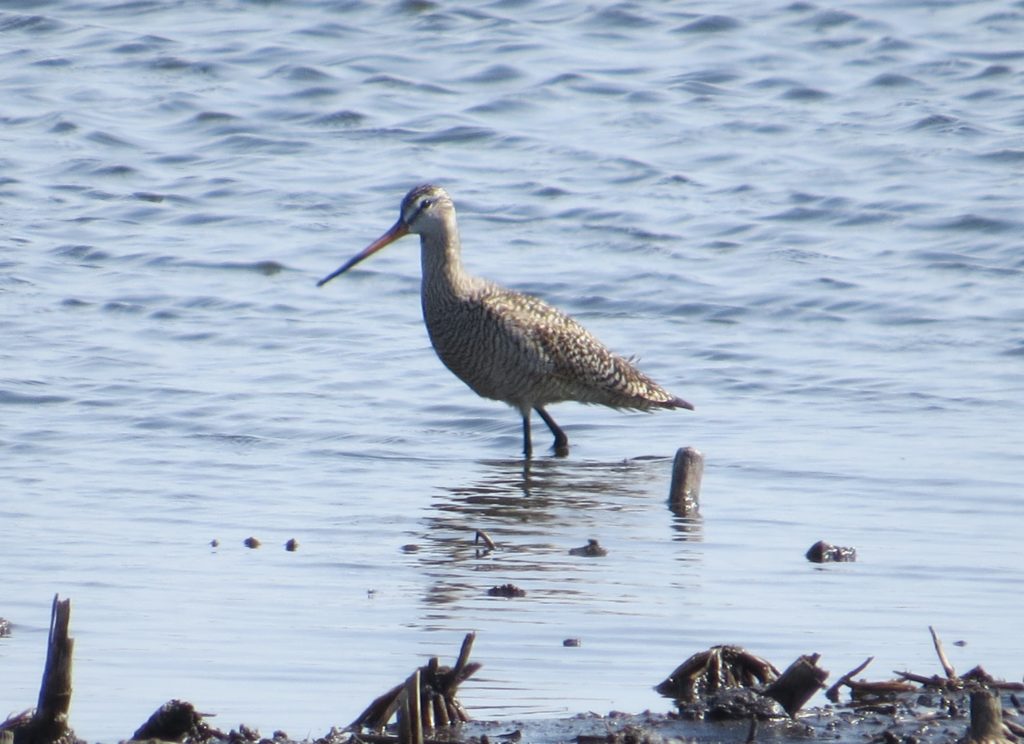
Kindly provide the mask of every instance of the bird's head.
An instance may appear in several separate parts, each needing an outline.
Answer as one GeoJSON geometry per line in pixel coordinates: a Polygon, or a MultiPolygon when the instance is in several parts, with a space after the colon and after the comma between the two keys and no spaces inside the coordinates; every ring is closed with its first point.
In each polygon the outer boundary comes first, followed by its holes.
{"type": "Polygon", "coordinates": [[[421,234],[444,231],[446,223],[454,217],[454,205],[448,193],[438,185],[424,184],[415,187],[406,194],[401,203],[399,219],[393,226],[376,240],[329,275],[319,281],[316,286],[321,286],[346,271],[382,248],[408,234],[421,234]]]}
{"type": "Polygon", "coordinates": [[[449,195],[442,187],[430,184],[424,184],[411,189],[404,198],[401,205],[399,223],[405,225],[407,232],[417,234],[430,231],[433,225],[443,224],[454,210],[454,205],[449,195]]]}

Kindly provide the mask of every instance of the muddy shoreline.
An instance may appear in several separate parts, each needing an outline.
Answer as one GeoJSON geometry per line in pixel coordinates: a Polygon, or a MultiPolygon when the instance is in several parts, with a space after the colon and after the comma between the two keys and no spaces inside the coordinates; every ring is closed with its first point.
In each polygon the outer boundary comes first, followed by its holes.
{"type": "MultiPolygon", "coordinates": [[[[606,714],[582,713],[567,718],[549,719],[469,721],[427,731],[423,741],[456,744],[498,744],[506,742],[601,744],[638,744],[677,741],[740,744],[758,741],[792,743],[825,740],[843,743],[878,742],[885,744],[948,744],[981,741],[1004,744],[1022,741],[1021,735],[1004,730],[999,738],[971,739],[971,693],[966,690],[937,694],[928,692],[904,693],[874,703],[829,705],[807,709],[793,718],[780,714],[765,718],[729,718],[720,707],[736,706],[736,701],[709,699],[702,715],[691,709],[669,714],[610,712],[606,714]]],[[[388,744],[398,744],[402,741],[394,724],[378,734],[338,727],[317,738],[294,740],[281,730],[267,735],[242,724],[226,732],[208,729],[203,735],[197,731],[173,740],[206,744],[388,744]]],[[[1024,721],[1024,709],[1015,693],[1007,692],[998,697],[1006,721],[1019,727],[1024,721]]]]}
{"type": "MultiPolygon", "coordinates": [[[[458,688],[483,666],[470,658],[476,634],[467,633],[452,667],[442,665],[435,656],[385,693],[378,695],[351,724],[302,741],[308,744],[490,744],[500,742],[641,744],[668,741],[751,743],[758,741],[799,742],[810,739],[891,744],[1017,744],[1024,741],[1024,683],[994,679],[978,665],[960,676],[949,662],[935,629],[929,628],[942,674],[924,675],[898,671],[895,679],[872,681],[855,678],[871,664],[871,658],[837,678],[825,693],[832,704],[803,709],[814,693],[825,689],[830,673],[818,666],[819,654],[802,655],[781,672],[770,662],[736,646],[713,646],[686,659],[655,688],[676,706],[672,713],[585,713],[558,719],[475,721],[458,699],[458,688]]],[[[87,744],[75,735],[70,717],[74,639],[69,634],[71,600],[54,597],[38,706],[0,722],[0,744],[87,744]]],[[[224,733],[206,720],[214,714],[185,701],[172,700],[160,707],[125,740],[189,742],[193,744],[288,744],[295,741],[281,730],[267,736],[243,724],[224,733]]]]}

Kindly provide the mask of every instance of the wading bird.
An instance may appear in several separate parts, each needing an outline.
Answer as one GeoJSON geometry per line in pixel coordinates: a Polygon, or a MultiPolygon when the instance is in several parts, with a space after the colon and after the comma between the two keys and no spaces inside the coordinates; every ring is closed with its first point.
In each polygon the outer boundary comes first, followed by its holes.
{"type": "Polygon", "coordinates": [[[397,239],[411,233],[420,235],[422,271],[421,299],[424,319],[433,347],[443,364],[480,396],[507,403],[520,412],[523,424],[523,451],[526,458],[532,455],[530,416],[535,410],[554,435],[553,449],[558,456],[568,455],[568,437],[544,408],[549,404],[564,401],[606,405],[613,408],[642,410],[684,408],[693,410],[691,403],[674,396],[633,366],[632,362],[611,352],[579,323],[538,298],[513,291],[466,272],[461,263],[461,248],[454,204],[446,191],[438,186],[427,184],[415,187],[402,199],[399,220],[385,233],[317,284],[322,286],[397,239]]]}

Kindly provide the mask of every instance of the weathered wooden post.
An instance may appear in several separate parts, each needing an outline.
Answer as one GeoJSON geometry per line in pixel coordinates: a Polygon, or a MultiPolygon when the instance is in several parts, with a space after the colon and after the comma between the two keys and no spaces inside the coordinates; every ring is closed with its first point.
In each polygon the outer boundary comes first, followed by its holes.
{"type": "Polygon", "coordinates": [[[824,688],[824,682],[829,673],[816,665],[821,655],[815,653],[801,656],[786,669],[779,678],[765,688],[764,694],[778,702],[792,719],[817,690],[824,688]]]}
{"type": "Polygon", "coordinates": [[[52,606],[46,659],[36,709],[11,718],[2,723],[4,730],[0,736],[0,742],[7,744],[58,744],[77,741],[74,733],[68,725],[68,714],[72,693],[72,660],[74,641],[69,637],[70,599],[60,601],[59,595],[55,595],[52,606]]]}
{"type": "Polygon", "coordinates": [[[998,693],[985,689],[981,689],[970,692],[970,724],[965,736],[962,740],[965,744],[1010,744],[1013,740],[1009,738],[1003,724],[1002,707],[998,693]]]}
{"type": "Polygon", "coordinates": [[[71,604],[70,599],[60,600],[59,595],[55,595],[52,606],[47,654],[35,718],[40,724],[40,734],[49,729],[45,738],[56,740],[64,736],[68,730],[68,716],[72,695],[72,663],[74,640],[69,637],[69,629],[71,604]]]}
{"type": "Polygon", "coordinates": [[[704,463],[704,458],[701,452],[691,446],[678,449],[674,459],[669,498],[670,507],[677,515],[693,515],[699,511],[699,499],[704,463]]]}

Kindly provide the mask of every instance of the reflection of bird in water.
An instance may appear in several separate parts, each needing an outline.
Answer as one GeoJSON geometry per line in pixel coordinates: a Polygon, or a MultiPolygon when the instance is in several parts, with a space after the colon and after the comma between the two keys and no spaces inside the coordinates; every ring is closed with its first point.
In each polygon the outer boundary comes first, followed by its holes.
{"type": "Polygon", "coordinates": [[[422,268],[422,308],[430,339],[441,361],[480,396],[506,402],[520,412],[523,422],[523,452],[528,458],[532,452],[530,422],[531,411],[536,411],[554,435],[554,450],[559,456],[568,454],[568,438],[544,407],[549,404],[568,400],[623,409],[694,408],[691,404],[666,391],[622,357],[612,353],[580,324],[542,300],[507,289],[464,271],[461,260],[459,235],[453,201],[443,188],[427,184],[413,188],[402,201],[399,219],[386,233],[317,284],[321,286],[377,251],[411,232],[420,235],[422,268]]]}

